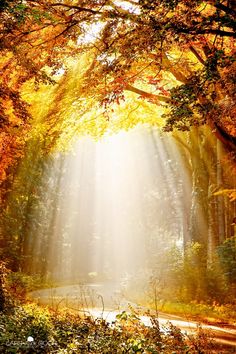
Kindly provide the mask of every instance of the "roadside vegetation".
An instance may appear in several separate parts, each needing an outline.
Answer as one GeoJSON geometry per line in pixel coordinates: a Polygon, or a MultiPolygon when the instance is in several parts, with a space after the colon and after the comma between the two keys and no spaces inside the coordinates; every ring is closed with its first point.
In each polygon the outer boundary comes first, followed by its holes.
{"type": "Polygon", "coordinates": [[[211,261],[207,261],[204,247],[198,243],[189,244],[184,251],[176,247],[166,250],[164,257],[162,249],[160,254],[156,254],[151,261],[151,266],[152,272],[143,270],[139,273],[127,278],[127,286],[125,290],[126,295],[136,303],[138,303],[142,306],[167,313],[180,315],[186,318],[207,322],[226,322],[230,324],[236,324],[236,318],[236,237],[231,237],[218,247],[211,261]]]}
{"type": "Polygon", "coordinates": [[[0,343],[1,353],[91,353],[96,354],[115,353],[119,354],[124,353],[144,353],[148,354],[173,353],[219,353],[219,347],[216,347],[206,332],[199,327],[198,333],[195,336],[182,334],[178,328],[170,324],[164,328],[160,328],[158,320],[151,316],[152,326],[148,327],[141,323],[137,315],[134,313],[129,314],[124,312],[117,316],[117,320],[111,324],[102,319],[94,319],[91,317],[82,317],[77,314],[66,311],[55,312],[45,308],[42,308],[34,304],[23,304],[9,307],[0,313],[0,343]]]}
{"type": "MultiPolygon", "coordinates": [[[[109,323],[100,318],[93,318],[78,311],[51,309],[39,306],[27,300],[27,293],[37,288],[50,286],[36,277],[27,276],[20,273],[10,273],[2,262],[0,276],[1,281],[0,342],[1,353],[86,353],[102,354],[115,353],[119,354],[126,353],[150,354],[171,353],[231,353],[230,349],[221,349],[211,338],[211,334],[199,327],[197,332],[193,335],[181,333],[180,329],[169,323],[164,327],[160,326],[155,311],[153,315],[149,313],[152,326],[146,326],[142,323],[136,310],[131,308],[129,312],[122,311],[113,323],[109,323]]],[[[145,305],[158,311],[162,311],[184,315],[188,319],[201,319],[205,317],[230,321],[236,318],[234,307],[235,299],[233,293],[234,284],[227,280],[227,266],[213,273],[212,284],[217,285],[216,280],[221,278],[220,294],[214,288],[210,293],[201,293],[202,301],[197,301],[197,283],[202,281],[199,277],[199,271],[193,264],[194,259],[201,256],[201,247],[195,244],[189,247],[183,263],[177,250],[171,250],[166,260],[169,266],[159,263],[159,274],[157,268],[149,282],[149,288],[141,302],[145,305]],[[216,299],[223,299],[222,291],[228,292],[227,303],[216,299]],[[160,273],[168,283],[168,287],[162,285],[160,273]],[[191,284],[190,279],[195,285],[195,292],[191,284]],[[177,294],[175,299],[173,293],[177,294]]],[[[232,240],[228,240],[219,251],[224,252],[228,251],[228,259],[230,263],[232,248],[232,240]]],[[[202,274],[204,283],[211,273],[213,264],[208,268],[202,274]]],[[[135,281],[129,281],[138,291],[138,275],[135,281]]],[[[127,289],[134,299],[136,294],[127,289]]],[[[232,273],[229,278],[232,282],[232,273]]]]}

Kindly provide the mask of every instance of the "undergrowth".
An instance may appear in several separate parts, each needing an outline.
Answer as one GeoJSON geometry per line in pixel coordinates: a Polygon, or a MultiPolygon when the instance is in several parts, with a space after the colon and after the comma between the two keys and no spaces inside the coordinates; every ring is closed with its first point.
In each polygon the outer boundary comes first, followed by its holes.
{"type": "Polygon", "coordinates": [[[152,326],[145,326],[140,320],[136,313],[130,313],[122,312],[112,324],[107,323],[104,319],[94,319],[91,317],[82,317],[77,314],[66,311],[54,312],[48,309],[42,308],[34,304],[24,304],[26,305],[17,306],[0,313],[0,353],[17,353],[22,354],[31,353],[79,353],[102,354],[119,354],[126,353],[135,354],[188,353],[220,353],[215,348],[207,333],[200,328],[196,336],[188,336],[183,334],[180,329],[169,323],[165,328],[160,328],[159,322],[155,317],[151,317],[152,326]]]}
{"type": "Polygon", "coordinates": [[[182,315],[186,318],[191,318],[227,321],[232,323],[236,322],[236,238],[232,237],[219,246],[211,262],[207,262],[205,250],[203,246],[198,243],[193,243],[188,245],[183,253],[181,249],[174,247],[163,252],[161,248],[147,270],[142,269],[134,275],[130,275],[126,282],[125,295],[133,302],[152,309],[169,313],[182,315]]]}

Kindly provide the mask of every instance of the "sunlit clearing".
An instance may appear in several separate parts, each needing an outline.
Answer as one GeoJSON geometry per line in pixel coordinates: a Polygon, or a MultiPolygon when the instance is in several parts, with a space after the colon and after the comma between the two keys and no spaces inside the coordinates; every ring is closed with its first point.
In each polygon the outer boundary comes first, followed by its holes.
{"type": "MultiPolygon", "coordinates": [[[[146,287],[149,276],[157,263],[161,263],[161,258],[171,247],[175,246],[182,250],[184,235],[188,230],[186,214],[190,209],[191,184],[185,170],[184,162],[172,136],[162,138],[160,131],[142,127],[137,127],[129,132],[121,132],[115,135],[106,137],[97,142],[89,138],[82,138],[76,144],[74,153],[65,157],[61,155],[57,156],[54,170],[49,178],[51,185],[54,184],[54,192],[48,192],[44,198],[48,216],[48,226],[39,226],[35,232],[41,235],[34,235],[34,244],[29,245],[29,253],[33,254],[33,258],[28,267],[36,273],[46,273],[48,279],[72,284],[105,282],[126,285],[133,276],[141,278],[141,287],[146,287]]],[[[35,219],[39,217],[36,210],[35,219]]]]}

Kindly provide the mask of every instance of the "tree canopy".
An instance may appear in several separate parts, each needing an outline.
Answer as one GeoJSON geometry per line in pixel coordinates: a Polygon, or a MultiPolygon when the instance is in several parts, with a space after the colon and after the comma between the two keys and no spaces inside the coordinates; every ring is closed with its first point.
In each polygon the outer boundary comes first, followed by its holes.
{"type": "MultiPolygon", "coordinates": [[[[219,138],[234,156],[236,147],[235,100],[235,19],[236,9],[233,1],[206,0],[202,1],[175,0],[171,1],[161,0],[152,1],[144,0],[105,0],[83,1],[64,0],[38,1],[30,0],[20,1],[3,0],[1,4],[0,45],[1,51],[0,66],[1,70],[0,95],[0,148],[2,153],[0,173],[3,181],[9,169],[21,155],[31,130],[34,117],[34,99],[27,99],[24,89],[32,92],[49,84],[55,84],[55,88],[46,90],[56,95],[55,107],[44,111],[46,124],[44,135],[55,140],[64,128],[62,123],[57,133],[58,121],[62,122],[65,110],[59,102],[63,102],[70,83],[74,85],[71,95],[70,104],[76,108],[80,128],[84,123],[82,117],[93,108],[100,109],[99,118],[103,117],[100,125],[98,135],[105,131],[110,123],[112,111],[127,98],[128,90],[137,95],[136,101],[146,105],[153,113],[152,124],[161,117],[164,123],[164,130],[171,131],[176,128],[183,131],[188,130],[192,126],[208,124],[213,133],[219,138]],[[85,58],[86,64],[75,64],[85,58]]],[[[96,124],[97,118],[96,114],[89,120],[96,124]]],[[[142,111],[135,123],[143,120],[142,111]]],[[[46,103],[41,93],[42,104],[46,103]]],[[[135,111],[135,104],[129,109],[135,111]]],[[[46,144],[47,150],[52,144],[46,144]]]]}

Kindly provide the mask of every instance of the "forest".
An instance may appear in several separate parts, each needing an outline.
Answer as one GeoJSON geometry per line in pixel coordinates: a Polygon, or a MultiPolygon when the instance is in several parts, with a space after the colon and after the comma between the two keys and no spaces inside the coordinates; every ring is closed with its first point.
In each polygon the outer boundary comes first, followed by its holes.
{"type": "Polygon", "coordinates": [[[0,304],[0,353],[145,353],[234,353],[236,349],[236,69],[235,51],[236,5],[232,0],[0,0],[0,304]]]}

